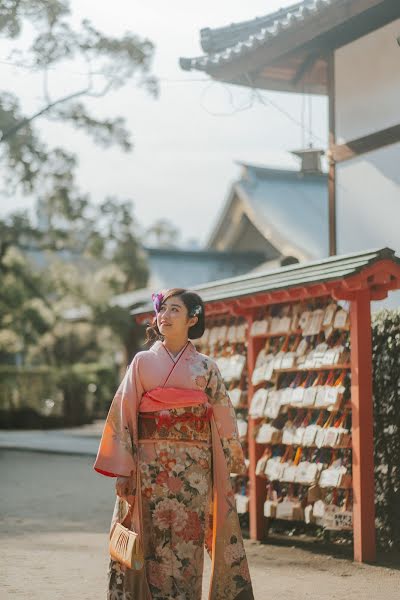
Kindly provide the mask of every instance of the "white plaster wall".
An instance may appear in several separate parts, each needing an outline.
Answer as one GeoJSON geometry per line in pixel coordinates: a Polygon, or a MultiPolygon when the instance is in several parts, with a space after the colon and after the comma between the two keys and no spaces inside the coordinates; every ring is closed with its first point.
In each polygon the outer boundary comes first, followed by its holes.
{"type": "MultiPolygon", "coordinates": [[[[360,156],[337,165],[337,231],[338,253],[345,253],[387,246],[394,249],[400,257],[400,143],[360,156]]],[[[400,306],[400,293],[391,294],[390,306],[400,306]]]]}
{"type": "Polygon", "coordinates": [[[400,35],[400,18],[384,27],[369,34],[335,51],[335,97],[336,119],[336,142],[341,143],[367,135],[393,125],[400,123],[400,48],[396,40],[400,35]]]}
{"type": "MultiPolygon", "coordinates": [[[[365,36],[335,51],[335,85],[336,143],[343,143],[400,123],[400,48],[396,40],[400,35],[400,18],[384,27],[365,36]]],[[[400,142],[337,165],[337,233],[338,253],[345,253],[387,246],[392,247],[400,256],[400,142]]],[[[389,294],[388,300],[374,304],[375,309],[383,306],[400,306],[400,292],[389,294]]]]}
{"type": "Polygon", "coordinates": [[[340,252],[347,252],[356,251],[362,248],[375,247],[385,245],[389,246],[400,252],[400,143],[366,154],[359,157],[337,165],[337,220],[339,228],[339,235],[338,244],[340,252]]]}

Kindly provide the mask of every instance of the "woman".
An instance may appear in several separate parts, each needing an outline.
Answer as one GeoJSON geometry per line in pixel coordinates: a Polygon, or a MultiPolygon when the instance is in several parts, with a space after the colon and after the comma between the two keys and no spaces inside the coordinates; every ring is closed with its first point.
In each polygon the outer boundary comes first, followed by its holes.
{"type": "Polygon", "coordinates": [[[253,600],[253,593],[229,473],[245,473],[244,458],[238,435],[234,410],[217,365],[211,358],[198,352],[190,339],[201,338],[205,327],[204,304],[197,294],[181,289],[170,289],[166,293],[152,294],[156,314],[152,326],[148,328],[148,339],[157,338],[150,349],[136,354],[115,395],[108,414],[94,467],[101,474],[116,478],[117,496],[111,526],[118,520],[138,532],[144,549],[145,563],[142,571],[130,570],[110,558],[108,577],[108,600],[201,600],[204,551],[204,545],[213,561],[209,600],[253,600]]]}

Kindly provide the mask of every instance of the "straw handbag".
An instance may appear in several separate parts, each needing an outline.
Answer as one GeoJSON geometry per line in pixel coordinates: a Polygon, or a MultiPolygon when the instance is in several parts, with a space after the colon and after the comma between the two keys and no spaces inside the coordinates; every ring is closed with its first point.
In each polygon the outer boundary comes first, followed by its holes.
{"type": "MultiPolygon", "coordinates": [[[[128,568],[134,570],[141,570],[144,565],[144,560],[143,547],[138,532],[131,530],[124,526],[121,522],[117,521],[114,525],[110,533],[109,552],[112,558],[128,568]]],[[[133,506],[131,505],[126,516],[131,512],[133,506]]],[[[138,472],[137,482],[140,483],[139,474],[138,472]]],[[[135,501],[134,507],[137,507],[137,501],[135,501]]],[[[140,490],[140,486],[135,489],[140,490]]],[[[123,516],[120,513],[119,518],[123,516]]]]}
{"type": "Polygon", "coordinates": [[[141,544],[139,538],[139,534],[125,527],[121,523],[117,522],[114,526],[110,535],[109,552],[111,557],[125,566],[130,569],[137,570],[142,570],[144,563],[144,558],[141,544]]]}

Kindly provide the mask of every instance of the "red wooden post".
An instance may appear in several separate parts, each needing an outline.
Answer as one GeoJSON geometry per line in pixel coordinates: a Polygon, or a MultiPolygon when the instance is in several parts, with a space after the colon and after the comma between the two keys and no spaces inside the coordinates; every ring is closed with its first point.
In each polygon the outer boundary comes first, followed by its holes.
{"type": "MultiPolygon", "coordinates": [[[[263,506],[265,499],[265,481],[255,475],[257,462],[263,453],[263,447],[255,443],[255,423],[253,419],[249,417],[248,422],[248,439],[249,459],[250,463],[249,468],[250,494],[249,508],[250,528],[250,539],[261,541],[264,537],[264,521],[263,506]]],[[[251,375],[253,371],[258,352],[264,344],[266,340],[254,338],[249,335],[248,340],[248,352],[247,356],[249,377],[248,386],[249,408],[251,399],[253,394],[253,387],[251,381],[251,375]]],[[[249,322],[249,332],[251,327],[251,319],[249,322]]]]}
{"type": "Polygon", "coordinates": [[[351,381],[353,465],[353,502],[354,560],[358,562],[374,562],[376,558],[374,479],[373,405],[372,392],[372,350],[370,304],[370,289],[356,291],[356,297],[351,303],[350,315],[351,319],[351,381]]]}

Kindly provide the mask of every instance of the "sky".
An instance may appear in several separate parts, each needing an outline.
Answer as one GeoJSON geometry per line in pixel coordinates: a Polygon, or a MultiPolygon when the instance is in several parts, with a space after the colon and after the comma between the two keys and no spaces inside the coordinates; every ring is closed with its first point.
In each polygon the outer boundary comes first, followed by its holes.
{"type": "MultiPolygon", "coordinates": [[[[134,150],[127,154],[116,148],[106,149],[97,146],[84,134],[64,125],[49,122],[42,118],[36,125],[49,147],[60,144],[79,156],[78,181],[82,191],[89,193],[93,202],[101,202],[107,195],[132,200],[137,221],[144,230],[158,219],[168,219],[181,231],[180,243],[205,245],[227,197],[231,183],[241,175],[238,160],[278,166],[296,166],[298,161],[287,152],[313,141],[316,146],[326,147],[327,125],[327,103],[324,97],[308,97],[304,101],[300,95],[264,92],[265,103],[256,102],[249,109],[250,90],[211,81],[205,73],[181,71],[178,58],[203,54],[199,42],[201,28],[222,26],[263,15],[293,3],[293,0],[252,0],[251,4],[236,0],[204,0],[200,3],[189,3],[182,0],[139,0],[115,0],[111,3],[94,0],[71,0],[72,20],[77,23],[86,18],[101,30],[110,35],[121,35],[128,30],[153,41],[156,46],[152,72],[159,78],[160,96],[156,100],[130,82],[122,89],[99,100],[90,100],[86,105],[98,116],[125,117],[134,142],[134,150]],[[314,139],[301,128],[302,114],[306,123],[311,123],[314,139]]],[[[43,105],[41,78],[25,69],[5,64],[10,47],[3,41],[0,45],[0,67],[1,87],[17,93],[24,109],[29,114],[43,105]]],[[[50,88],[54,97],[78,89],[84,80],[80,64],[68,62],[51,72],[50,88]]],[[[34,198],[14,197],[1,200],[0,214],[21,208],[34,206],[34,198]]],[[[26,45],[29,33],[25,33],[17,47],[26,45]]]]}

